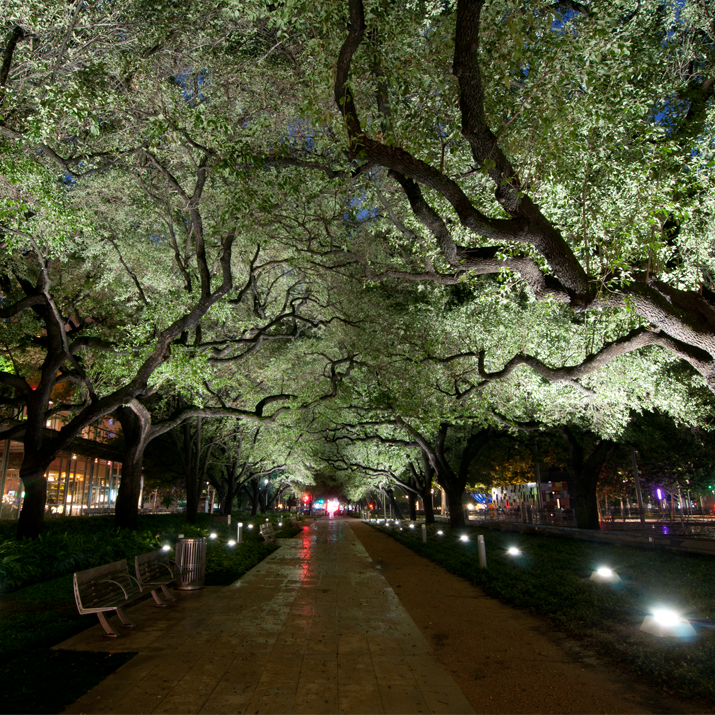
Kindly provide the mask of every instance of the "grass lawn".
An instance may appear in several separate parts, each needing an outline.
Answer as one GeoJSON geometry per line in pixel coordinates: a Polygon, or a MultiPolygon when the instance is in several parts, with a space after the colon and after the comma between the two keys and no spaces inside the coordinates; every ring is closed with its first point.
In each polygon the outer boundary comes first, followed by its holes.
{"type": "Polygon", "coordinates": [[[414,551],[484,589],[486,593],[506,603],[525,608],[552,621],[558,628],[670,693],[685,697],[704,697],[715,701],[715,560],[709,556],[595,543],[553,536],[510,533],[473,528],[452,530],[445,524],[428,528],[428,541],[423,545],[419,529],[386,530],[397,540],[414,551]],[[691,620],[698,636],[690,642],[652,636],[639,630],[642,621],[657,605],[670,607],[691,620]],[[614,569],[622,579],[619,585],[598,584],[590,580],[591,572],[602,565],[614,569]],[[479,533],[485,536],[488,569],[479,569],[477,542],[479,533]],[[516,557],[506,554],[512,545],[520,550],[522,555],[516,557]],[[468,534],[469,542],[459,541],[462,534],[468,534]]]}
{"type": "MultiPolygon", "coordinates": [[[[143,517],[139,533],[118,535],[112,530],[112,520],[101,517],[71,517],[49,521],[40,546],[27,542],[18,546],[11,535],[13,522],[0,522],[0,544],[11,557],[12,575],[16,581],[40,581],[15,589],[6,588],[0,595],[0,675],[3,685],[0,689],[0,713],[59,713],[135,655],[131,653],[116,654],[55,650],[51,647],[96,623],[96,615],[78,615],[72,588],[73,565],[79,570],[126,557],[133,569],[133,555],[156,548],[162,543],[174,544],[179,532],[189,536],[208,535],[209,517],[202,518],[197,526],[189,526],[180,515],[143,517]],[[44,580],[42,576],[55,573],[63,569],[65,574],[44,580]]],[[[244,517],[244,543],[234,547],[227,546],[228,538],[235,538],[235,527],[219,524],[209,530],[218,534],[218,538],[207,542],[206,585],[219,586],[234,582],[278,547],[264,542],[257,527],[266,517],[244,517]]],[[[286,522],[277,537],[291,537],[300,531],[286,522]]]]}

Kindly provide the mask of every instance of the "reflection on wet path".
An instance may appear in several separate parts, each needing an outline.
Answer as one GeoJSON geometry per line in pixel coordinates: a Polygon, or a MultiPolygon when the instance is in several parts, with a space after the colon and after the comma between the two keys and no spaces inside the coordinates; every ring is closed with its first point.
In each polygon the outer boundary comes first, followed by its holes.
{"type": "Polygon", "coordinates": [[[383,577],[378,572],[346,520],[321,519],[294,539],[281,541],[282,547],[233,586],[180,595],[179,606],[161,611],[144,602],[131,611],[138,629],[112,643],[102,639],[97,626],[67,641],[62,647],[82,649],[136,651],[141,653],[72,706],[67,712],[208,713],[468,713],[473,711],[383,577]]]}

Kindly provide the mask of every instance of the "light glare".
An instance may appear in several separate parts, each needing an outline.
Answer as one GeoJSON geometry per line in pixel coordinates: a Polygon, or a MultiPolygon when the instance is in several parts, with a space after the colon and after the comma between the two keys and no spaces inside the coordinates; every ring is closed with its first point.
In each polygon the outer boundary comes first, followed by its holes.
{"type": "Polygon", "coordinates": [[[469,541],[469,537],[466,535],[462,535],[460,538],[460,540],[464,542],[468,542],[469,541]]]}
{"type": "Polygon", "coordinates": [[[215,533],[211,533],[210,536],[211,539],[215,539],[217,538],[217,534],[215,533]]]}
{"type": "Polygon", "coordinates": [[[677,613],[669,609],[655,609],[653,612],[653,616],[658,623],[664,626],[673,626],[679,623],[681,619],[677,613]]]}
{"type": "Polygon", "coordinates": [[[520,550],[515,547],[510,547],[508,550],[508,554],[513,556],[517,556],[521,554],[520,550]]]}
{"type": "Polygon", "coordinates": [[[235,546],[236,544],[237,543],[233,540],[229,540],[227,543],[228,546],[231,547],[235,546]]]}
{"type": "Polygon", "coordinates": [[[606,567],[601,567],[597,569],[597,574],[602,577],[604,578],[608,578],[612,577],[613,573],[613,572],[610,568],[606,567]]]}
{"type": "Polygon", "coordinates": [[[166,552],[169,551],[170,551],[171,548],[170,545],[166,544],[162,547],[162,550],[166,552]]]}

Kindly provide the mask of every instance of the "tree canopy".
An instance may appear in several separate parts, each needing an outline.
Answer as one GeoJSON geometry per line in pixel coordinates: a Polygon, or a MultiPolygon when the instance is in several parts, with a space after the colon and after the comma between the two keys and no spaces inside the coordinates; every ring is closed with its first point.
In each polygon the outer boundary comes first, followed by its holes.
{"type": "Polygon", "coordinates": [[[0,76],[0,318],[2,438],[22,438],[25,497],[19,534],[33,537],[41,531],[48,463],[90,423],[116,410],[125,432],[125,466],[118,525],[132,527],[144,452],[152,439],[175,433],[186,456],[184,473],[193,495],[198,474],[231,491],[259,471],[305,484],[318,472],[339,475],[354,496],[391,484],[423,497],[436,481],[447,491],[453,512],[473,474],[500,471],[498,441],[548,431],[565,439],[562,460],[593,496],[603,464],[656,413],[707,442],[715,403],[715,273],[712,175],[715,9],[702,1],[626,0],[604,4],[512,0],[394,3],[382,0],[192,3],[53,4],[39,0],[10,7],[2,20],[4,43],[0,76]],[[47,435],[45,421],[56,412],[65,415],[61,431],[47,435]]]}

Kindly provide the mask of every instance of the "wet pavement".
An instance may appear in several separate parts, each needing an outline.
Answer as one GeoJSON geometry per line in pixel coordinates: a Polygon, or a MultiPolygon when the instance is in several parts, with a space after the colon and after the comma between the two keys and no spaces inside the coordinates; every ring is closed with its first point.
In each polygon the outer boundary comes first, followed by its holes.
{"type": "Polygon", "coordinates": [[[471,706],[453,680],[352,531],[347,520],[322,519],[293,539],[279,541],[283,546],[233,585],[176,594],[180,602],[158,610],[149,599],[127,611],[137,628],[121,630],[119,639],[106,639],[99,624],[57,646],[65,649],[140,653],[70,707],[67,713],[474,713],[471,706]]]}

